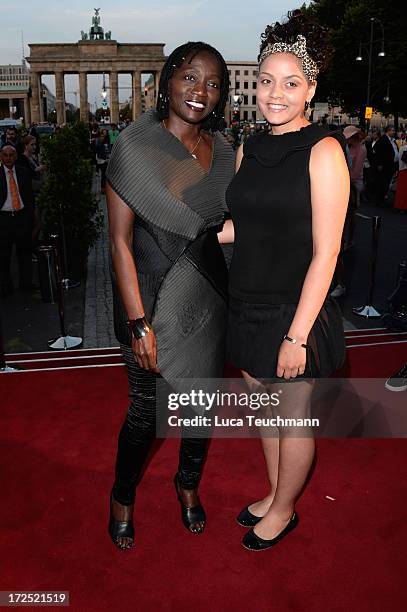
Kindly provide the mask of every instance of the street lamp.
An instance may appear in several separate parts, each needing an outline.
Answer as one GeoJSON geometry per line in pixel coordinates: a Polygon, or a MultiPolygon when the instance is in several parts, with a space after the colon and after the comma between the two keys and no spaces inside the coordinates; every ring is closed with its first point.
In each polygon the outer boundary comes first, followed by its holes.
{"type": "Polygon", "coordinates": [[[233,114],[232,112],[233,121],[237,121],[240,122],[240,107],[242,103],[243,99],[243,94],[241,93],[236,92],[233,96],[233,114]]]}
{"type": "Polygon", "coordinates": [[[362,44],[360,41],[359,46],[359,51],[357,56],[356,59],[355,57],[356,61],[361,61],[363,60],[362,53],[362,44]]]}
{"type": "Polygon", "coordinates": [[[102,86],[101,95],[104,101],[105,99],[106,101],[107,93],[105,79],[105,73],[103,73],[103,82],[102,86]]]}
{"type": "Polygon", "coordinates": [[[105,79],[105,74],[103,71],[103,81],[101,93],[102,101],[101,105],[102,111],[101,116],[102,114],[102,121],[106,120],[107,111],[108,107],[107,99],[107,91],[105,79]]]}
{"type": "MultiPolygon", "coordinates": [[[[370,107],[371,89],[371,74],[372,70],[373,50],[373,44],[374,26],[376,22],[380,25],[382,33],[381,45],[381,49],[379,53],[378,52],[378,57],[385,57],[386,53],[384,47],[384,28],[383,24],[381,20],[375,17],[370,17],[370,30],[369,53],[368,73],[367,86],[366,103],[366,107],[370,107]]],[[[359,46],[359,51],[356,61],[362,61],[362,44],[360,41],[359,46]]]]}
{"type": "Polygon", "coordinates": [[[388,81],[387,86],[387,91],[385,97],[384,95],[383,101],[387,104],[389,104],[391,102],[390,93],[390,85],[388,81]]]}

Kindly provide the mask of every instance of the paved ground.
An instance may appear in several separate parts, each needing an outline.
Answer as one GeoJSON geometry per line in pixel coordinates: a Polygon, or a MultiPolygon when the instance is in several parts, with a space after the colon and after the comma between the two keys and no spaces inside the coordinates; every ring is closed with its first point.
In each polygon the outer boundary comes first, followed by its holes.
{"type": "MultiPolygon", "coordinates": [[[[65,292],[66,312],[66,326],[68,334],[83,337],[83,347],[99,347],[118,346],[113,333],[112,316],[112,297],[109,274],[108,255],[109,250],[106,223],[104,231],[88,258],[87,276],[79,287],[65,292]]],[[[40,292],[35,290],[29,295],[17,291],[5,298],[0,298],[0,311],[6,352],[44,351],[48,348],[47,341],[60,335],[58,309],[56,305],[42,302],[40,292]]],[[[386,304],[386,298],[391,292],[394,286],[399,262],[407,257],[407,215],[399,215],[390,210],[365,205],[359,210],[366,215],[382,215],[382,226],[380,234],[376,280],[376,288],[373,301],[375,306],[382,312],[386,304]]],[[[371,222],[359,218],[356,223],[355,238],[355,245],[346,256],[346,278],[347,294],[339,300],[344,315],[346,328],[380,327],[381,319],[367,320],[353,315],[351,307],[365,305],[368,286],[369,268],[371,249],[371,222]]],[[[100,206],[105,212],[105,198],[101,196],[100,206]]],[[[94,190],[98,191],[98,183],[96,178],[94,190]]],[[[13,273],[16,277],[15,261],[13,262],[13,273]]]]}
{"type": "Polygon", "coordinates": [[[107,215],[105,197],[101,196],[100,205],[105,215],[105,227],[103,232],[88,258],[85,299],[84,322],[83,328],[84,348],[117,346],[117,341],[114,336],[112,311],[113,307],[112,298],[112,293],[109,269],[109,249],[107,225],[107,215]]]}

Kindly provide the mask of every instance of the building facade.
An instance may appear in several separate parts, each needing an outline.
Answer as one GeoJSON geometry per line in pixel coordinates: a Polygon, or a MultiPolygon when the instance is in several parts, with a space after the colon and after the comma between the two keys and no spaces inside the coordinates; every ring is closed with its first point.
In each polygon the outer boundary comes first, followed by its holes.
{"type": "Polygon", "coordinates": [[[144,92],[142,103],[143,112],[156,108],[156,99],[158,83],[157,84],[152,74],[146,81],[144,85],[144,89],[143,94],[144,92]]]}
{"type": "Polygon", "coordinates": [[[24,61],[20,64],[14,65],[0,65],[0,118],[24,119],[27,125],[30,121],[29,94],[29,71],[24,61]]]}
{"type": "Polygon", "coordinates": [[[56,110],[56,98],[43,82],[41,85],[41,96],[43,107],[43,115],[45,120],[47,120],[50,113],[56,110]]]}
{"type": "Polygon", "coordinates": [[[232,123],[233,119],[243,121],[254,123],[257,121],[263,121],[264,119],[257,107],[257,80],[258,66],[257,62],[243,61],[227,61],[227,65],[229,73],[230,79],[229,111],[230,117],[226,117],[229,123],[232,123]]]}
{"type": "Polygon", "coordinates": [[[133,121],[141,114],[141,74],[153,74],[157,84],[165,58],[163,52],[164,43],[123,44],[111,39],[111,32],[104,33],[100,25],[99,9],[95,9],[95,15],[92,20],[92,26],[88,34],[82,31],[81,38],[77,43],[47,44],[29,44],[30,56],[26,58],[30,65],[31,107],[32,121],[43,121],[43,113],[40,96],[42,75],[51,74],[55,75],[57,123],[65,123],[65,93],[64,74],[79,74],[80,116],[82,121],[87,122],[89,117],[87,78],[88,73],[109,73],[109,93],[111,121],[117,124],[119,119],[118,74],[130,74],[132,78],[132,111],[133,121]]]}
{"type": "Polygon", "coordinates": [[[0,88],[21,86],[28,90],[29,86],[29,72],[27,67],[24,63],[16,65],[4,65],[0,66],[0,88]]]}

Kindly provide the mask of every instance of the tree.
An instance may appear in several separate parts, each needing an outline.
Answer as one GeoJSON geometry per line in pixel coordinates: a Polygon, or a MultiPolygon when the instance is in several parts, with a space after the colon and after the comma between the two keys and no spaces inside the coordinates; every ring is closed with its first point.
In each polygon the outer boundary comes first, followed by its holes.
{"type": "Polygon", "coordinates": [[[68,107],[66,110],[66,123],[75,123],[80,121],[80,113],[79,109],[72,110],[68,107]]]}
{"type": "Polygon", "coordinates": [[[407,27],[407,13],[403,0],[395,0],[390,3],[386,0],[359,0],[353,3],[341,0],[313,0],[308,8],[302,7],[320,23],[331,30],[334,53],[327,74],[319,80],[318,98],[323,97],[339,100],[345,112],[363,115],[366,102],[368,70],[368,48],[370,33],[370,18],[375,17],[383,21],[386,57],[382,58],[377,57],[381,47],[381,26],[375,26],[374,36],[370,103],[375,109],[385,114],[393,114],[397,118],[399,114],[407,116],[407,46],[405,42],[405,34],[407,27]],[[363,62],[355,62],[361,41],[363,62]],[[388,86],[391,100],[389,104],[385,100],[388,86]]]}
{"type": "Polygon", "coordinates": [[[132,121],[132,110],[129,103],[127,103],[120,111],[120,116],[123,121],[132,121]]]}
{"type": "Polygon", "coordinates": [[[103,226],[103,216],[99,209],[98,203],[92,189],[92,154],[89,142],[89,130],[85,124],[78,122],[72,125],[66,125],[41,143],[42,156],[47,168],[47,177],[44,185],[37,199],[37,203],[42,213],[44,235],[60,232],[61,213],[64,220],[69,267],[72,277],[84,272],[84,265],[89,250],[96,241],[103,226]]]}

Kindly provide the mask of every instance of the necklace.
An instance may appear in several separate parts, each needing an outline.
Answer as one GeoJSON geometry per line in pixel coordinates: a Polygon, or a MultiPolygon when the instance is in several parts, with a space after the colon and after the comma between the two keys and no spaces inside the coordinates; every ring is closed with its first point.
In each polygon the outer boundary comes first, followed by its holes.
{"type": "MultiPolygon", "coordinates": [[[[198,139],[194,146],[193,146],[192,150],[188,150],[191,155],[194,159],[197,159],[197,157],[195,153],[194,153],[200,143],[202,138],[202,134],[200,134],[198,139]]],[[[169,130],[168,129],[165,123],[165,120],[162,121],[162,122],[165,128],[165,129],[169,130]]]]}

